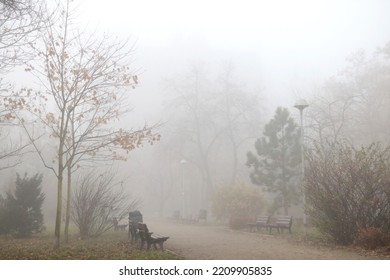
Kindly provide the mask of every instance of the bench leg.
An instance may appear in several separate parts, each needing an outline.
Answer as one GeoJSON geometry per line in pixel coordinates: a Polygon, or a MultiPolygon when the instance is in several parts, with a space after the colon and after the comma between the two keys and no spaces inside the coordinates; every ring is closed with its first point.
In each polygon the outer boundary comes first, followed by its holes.
{"type": "Polygon", "coordinates": [[[267,229],[268,228],[262,225],[258,226],[257,227],[257,231],[261,231],[261,230],[263,227],[267,229]]]}
{"type": "Polygon", "coordinates": [[[159,242],[159,246],[162,252],[163,251],[164,253],[164,249],[163,244],[165,242],[159,242]]]}

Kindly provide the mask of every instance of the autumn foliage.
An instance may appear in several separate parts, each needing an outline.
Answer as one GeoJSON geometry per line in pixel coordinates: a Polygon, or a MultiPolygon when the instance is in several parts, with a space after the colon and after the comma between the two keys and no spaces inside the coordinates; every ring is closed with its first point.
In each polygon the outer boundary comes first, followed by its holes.
{"type": "Polygon", "coordinates": [[[390,245],[390,234],[382,229],[380,228],[369,227],[369,228],[359,230],[357,238],[355,242],[356,244],[361,246],[367,249],[373,250],[383,246],[390,245]]]}
{"type": "Polygon", "coordinates": [[[222,187],[216,190],[213,196],[213,214],[218,219],[229,219],[234,224],[234,228],[239,228],[241,224],[246,224],[252,218],[260,214],[264,206],[264,199],[262,194],[257,188],[248,186],[244,184],[237,184],[235,185],[222,187]]]}
{"type": "Polygon", "coordinates": [[[131,66],[133,48],[127,40],[116,40],[107,36],[100,36],[86,32],[82,32],[73,25],[71,1],[65,1],[64,7],[60,7],[58,17],[48,24],[41,35],[41,41],[29,44],[36,54],[36,59],[24,67],[26,71],[36,77],[39,82],[39,88],[25,88],[10,95],[5,104],[11,113],[7,118],[16,120],[24,129],[30,141],[44,165],[54,173],[57,179],[57,209],[55,235],[57,249],[60,244],[60,237],[62,210],[62,195],[64,179],[66,176],[67,188],[67,196],[65,234],[67,237],[70,217],[70,209],[72,177],[73,172],[83,166],[115,160],[125,160],[129,152],[146,144],[150,144],[160,139],[147,124],[135,129],[128,127],[121,127],[119,120],[132,110],[129,101],[129,90],[134,89],[138,83],[138,77],[131,66]],[[32,123],[42,123],[46,135],[51,136],[52,155],[42,152],[48,148],[37,141],[32,123]]]}

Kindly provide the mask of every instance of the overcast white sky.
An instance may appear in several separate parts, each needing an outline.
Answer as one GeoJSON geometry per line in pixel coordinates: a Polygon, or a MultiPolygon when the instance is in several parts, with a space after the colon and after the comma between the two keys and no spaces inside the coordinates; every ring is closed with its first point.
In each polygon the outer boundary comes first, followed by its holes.
{"type": "Polygon", "coordinates": [[[362,47],[369,51],[390,41],[390,0],[329,0],[325,1],[307,0],[271,0],[267,1],[233,0],[166,0],[162,1],[142,0],[113,0],[107,1],[85,0],[80,10],[83,20],[93,27],[125,37],[131,36],[137,43],[136,64],[146,71],[140,78],[142,87],[139,89],[147,102],[158,99],[161,81],[186,70],[190,64],[198,60],[212,64],[219,64],[230,59],[235,64],[242,82],[254,87],[264,87],[266,96],[276,98],[273,103],[288,106],[297,98],[291,94],[295,90],[315,84],[336,73],[345,66],[345,58],[362,47]]]}

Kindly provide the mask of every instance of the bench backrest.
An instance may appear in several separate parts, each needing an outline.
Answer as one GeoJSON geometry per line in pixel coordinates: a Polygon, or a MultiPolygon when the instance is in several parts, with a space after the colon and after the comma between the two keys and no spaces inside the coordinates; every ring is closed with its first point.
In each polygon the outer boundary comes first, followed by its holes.
{"type": "Polygon", "coordinates": [[[270,216],[258,216],[256,222],[256,224],[266,225],[269,224],[270,216]]]}
{"type": "Polygon", "coordinates": [[[292,223],[292,216],[278,216],[280,217],[276,217],[276,221],[275,222],[277,225],[290,227],[292,223]]]}
{"type": "Polygon", "coordinates": [[[146,241],[149,240],[150,236],[149,231],[146,224],[142,223],[138,223],[138,229],[139,235],[142,241],[146,241]]]}
{"type": "Polygon", "coordinates": [[[137,210],[136,211],[130,212],[129,213],[129,224],[132,224],[133,226],[137,226],[138,223],[142,223],[143,221],[143,217],[141,213],[137,210]]]}

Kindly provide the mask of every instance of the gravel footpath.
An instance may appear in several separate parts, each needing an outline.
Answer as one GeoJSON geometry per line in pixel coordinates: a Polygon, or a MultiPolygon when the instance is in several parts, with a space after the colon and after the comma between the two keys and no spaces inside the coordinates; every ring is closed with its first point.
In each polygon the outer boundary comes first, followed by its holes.
{"type": "Polygon", "coordinates": [[[260,259],[267,260],[278,260],[293,259],[300,260],[345,259],[349,260],[368,259],[376,259],[375,256],[366,256],[356,251],[348,249],[341,249],[302,244],[288,240],[286,232],[283,235],[254,232],[255,233],[231,230],[225,227],[212,226],[207,224],[186,224],[176,223],[172,221],[160,221],[152,219],[146,220],[149,230],[158,234],[165,235],[171,237],[164,243],[165,248],[187,259],[200,260],[233,260],[237,259],[242,260],[260,259]]]}

